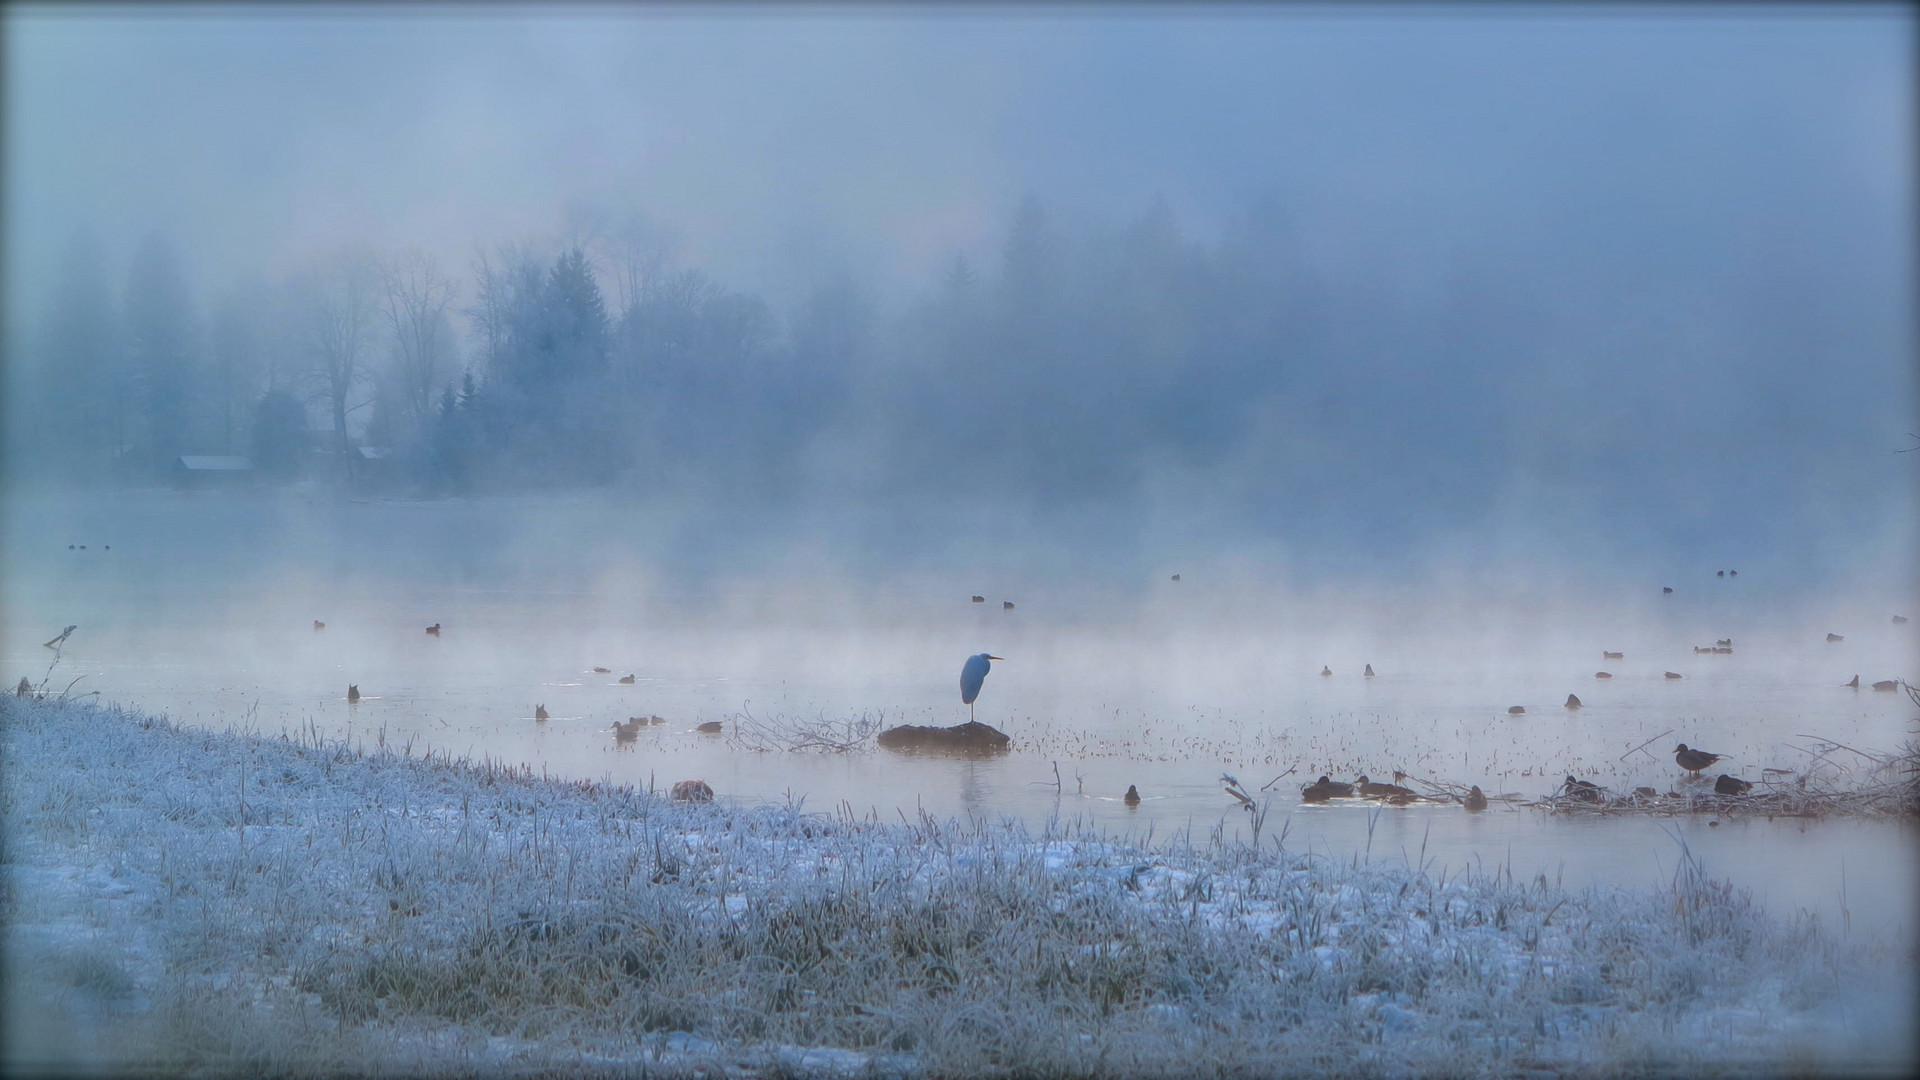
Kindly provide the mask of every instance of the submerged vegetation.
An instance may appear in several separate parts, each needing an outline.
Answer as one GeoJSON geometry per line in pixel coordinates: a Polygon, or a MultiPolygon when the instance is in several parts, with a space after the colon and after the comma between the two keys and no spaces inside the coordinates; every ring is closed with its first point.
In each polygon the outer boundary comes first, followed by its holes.
{"type": "Polygon", "coordinates": [[[1684,852],[1668,889],[1569,891],[1502,872],[1436,878],[1419,862],[1336,861],[1287,849],[1284,829],[1248,844],[1219,830],[1150,848],[1073,828],[922,818],[900,824],[785,808],[677,805],[629,787],[543,780],[525,767],[413,756],[410,745],[361,753],[309,731],[275,738],[201,731],[99,706],[4,700],[9,1052],[15,1061],[208,1074],[634,1072],[776,1075],[1439,1075],[1590,1071],[1784,1073],[1905,1068],[1908,959],[1837,938],[1808,915],[1779,923],[1684,852]]]}

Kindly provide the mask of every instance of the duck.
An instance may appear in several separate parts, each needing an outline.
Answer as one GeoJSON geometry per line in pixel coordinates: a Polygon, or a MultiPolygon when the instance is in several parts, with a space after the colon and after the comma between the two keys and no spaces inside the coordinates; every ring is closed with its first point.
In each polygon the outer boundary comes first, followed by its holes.
{"type": "Polygon", "coordinates": [[[1878,691],[1892,691],[1898,689],[1899,685],[1899,680],[1883,680],[1872,683],[1872,689],[1878,691]]]}
{"type": "Polygon", "coordinates": [[[1583,707],[1583,704],[1577,696],[1573,694],[1569,694],[1564,706],[1568,710],[1577,710],[1583,707]]]}
{"type": "Polygon", "coordinates": [[[1712,651],[1714,654],[1725,655],[1732,655],[1733,650],[1730,646],[1726,647],[1715,646],[1712,651]]]}
{"type": "Polygon", "coordinates": [[[1850,681],[1842,686],[1846,688],[1858,689],[1860,685],[1859,677],[1856,673],[1850,681]]]}
{"type": "Polygon", "coordinates": [[[622,677],[617,681],[621,684],[632,685],[636,683],[636,676],[630,673],[629,675],[622,677]]]}
{"type": "Polygon", "coordinates": [[[658,715],[651,715],[649,718],[651,725],[663,725],[666,723],[666,719],[658,715]]]}
{"type": "Polygon", "coordinates": [[[1679,673],[1667,671],[1663,673],[1665,678],[1671,680],[1677,680],[1684,677],[1679,673]]]}
{"type": "Polygon", "coordinates": [[[1329,677],[1333,674],[1330,669],[1331,668],[1324,665],[1320,675],[1324,677],[1329,677]]]}
{"type": "Polygon", "coordinates": [[[1603,650],[1603,659],[1611,660],[1624,658],[1624,652],[1608,651],[1603,650]]]}
{"type": "Polygon", "coordinates": [[[1486,796],[1478,786],[1474,784],[1464,799],[1465,809],[1470,812],[1478,812],[1485,811],[1488,806],[1488,800],[1486,796]]]}
{"type": "Polygon", "coordinates": [[[1370,664],[1367,664],[1363,673],[1365,677],[1371,678],[1376,676],[1370,664]]]}
{"type": "Polygon", "coordinates": [[[1524,715],[1526,711],[1524,706],[1516,705],[1508,708],[1506,712],[1510,715],[1524,715]]]}
{"type": "Polygon", "coordinates": [[[1735,796],[1745,794],[1752,789],[1752,783],[1726,774],[1722,774],[1717,777],[1714,788],[1716,793],[1723,795],[1735,796]]]}
{"type": "Polygon", "coordinates": [[[1738,571],[1736,570],[1728,570],[1728,577],[1738,577],[1738,571]]]}
{"type": "Polygon", "coordinates": [[[1313,802],[1324,802],[1331,798],[1341,798],[1352,797],[1356,792],[1353,784],[1332,781],[1330,777],[1323,774],[1314,783],[1303,788],[1302,792],[1304,801],[1313,802]]]}
{"type": "Polygon", "coordinates": [[[1716,576],[1722,578],[1726,577],[1727,571],[1723,570],[1718,571],[1716,576]]]}
{"type": "Polygon", "coordinates": [[[326,630],[326,623],[317,619],[312,622],[313,632],[319,632],[326,630]]]}
{"type": "Polygon", "coordinates": [[[1142,800],[1137,790],[1137,786],[1130,784],[1123,798],[1123,802],[1129,806],[1138,806],[1142,800]]]}
{"type": "Polygon", "coordinates": [[[1562,794],[1581,801],[1596,803],[1604,801],[1604,794],[1601,788],[1590,781],[1580,780],[1570,774],[1565,777],[1562,794]]]}
{"type": "Polygon", "coordinates": [[[1715,645],[1719,647],[1730,647],[1734,644],[1729,637],[1728,639],[1717,639],[1715,645]]]}
{"type": "Polygon", "coordinates": [[[1639,797],[1649,799],[1657,798],[1658,794],[1657,790],[1650,786],[1643,785],[1635,787],[1634,794],[1639,797]]]}
{"type": "Polygon", "coordinates": [[[1835,643],[1842,642],[1845,640],[1843,636],[1831,632],[1826,635],[1826,641],[1829,643],[1835,643]]]}
{"type": "Polygon", "coordinates": [[[709,721],[698,724],[695,730],[700,733],[721,733],[723,724],[719,721],[709,721]]]}
{"type": "Polygon", "coordinates": [[[1605,671],[1597,671],[1595,674],[1595,678],[1604,680],[1613,678],[1612,673],[1605,671]]]}
{"type": "Polygon", "coordinates": [[[357,704],[361,697],[357,684],[349,685],[347,693],[346,699],[349,704],[357,704]]]}
{"type": "Polygon", "coordinates": [[[617,742],[630,742],[636,740],[640,729],[646,722],[644,717],[630,717],[626,722],[616,721],[612,729],[616,737],[617,742]]]}
{"type": "Polygon", "coordinates": [[[985,597],[981,595],[972,595],[970,601],[972,603],[981,604],[985,603],[985,597]]]}
{"type": "Polygon", "coordinates": [[[1891,619],[1892,624],[1897,625],[1907,624],[1909,621],[1908,617],[1897,615],[1893,615],[1891,619]]]}
{"type": "Polygon", "coordinates": [[[535,715],[534,717],[536,721],[544,722],[550,718],[547,710],[545,709],[544,704],[536,705],[535,715]]]}
{"type": "Polygon", "coordinates": [[[1663,587],[1662,591],[1664,595],[1665,594],[1672,594],[1675,590],[1671,587],[1663,587]]]}
{"type": "Polygon", "coordinates": [[[1003,610],[1007,611],[1011,611],[1015,609],[1015,604],[1011,601],[1003,601],[1003,610]]]}
{"type": "Polygon", "coordinates": [[[675,801],[701,803],[711,802],[714,797],[714,790],[702,779],[688,779],[675,783],[671,790],[671,798],[675,801]]]}
{"type": "Polygon", "coordinates": [[[1678,765],[1690,773],[1697,775],[1701,771],[1722,759],[1724,755],[1689,748],[1685,743],[1677,744],[1675,752],[1675,759],[1678,765]]]}
{"type": "Polygon", "coordinates": [[[425,628],[425,634],[437,637],[441,635],[441,623],[436,623],[425,628]]]}
{"type": "Polygon", "coordinates": [[[1357,789],[1363,797],[1389,797],[1405,795],[1410,796],[1415,794],[1411,789],[1388,783],[1380,783],[1372,782],[1367,775],[1363,774],[1359,778],[1356,784],[1357,789]]]}
{"type": "Polygon", "coordinates": [[[611,669],[603,666],[597,666],[597,665],[592,668],[593,673],[600,674],[604,674],[611,673],[611,669]]]}
{"type": "Polygon", "coordinates": [[[1181,581],[1181,575],[1178,573],[1171,575],[1170,581],[1177,583],[1181,581]]]}

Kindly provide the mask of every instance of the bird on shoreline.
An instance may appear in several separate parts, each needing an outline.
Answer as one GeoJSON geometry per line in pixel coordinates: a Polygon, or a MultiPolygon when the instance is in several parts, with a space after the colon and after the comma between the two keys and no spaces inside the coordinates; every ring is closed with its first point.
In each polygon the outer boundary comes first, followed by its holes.
{"type": "Polygon", "coordinates": [[[1739,795],[1746,794],[1753,786],[1751,782],[1722,773],[1715,781],[1715,793],[1723,795],[1739,795]]]}
{"type": "Polygon", "coordinates": [[[1722,759],[1724,755],[1689,748],[1685,743],[1677,744],[1675,752],[1676,763],[1688,772],[1697,776],[1701,771],[1722,759]]]}
{"type": "Polygon", "coordinates": [[[723,729],[722,721],[707,721],[696,726],[696,732],[708,734],[714,734],[721,733],[723,729]]]}
{"type": "Polygon", "coordinates": [[[1473,785],[1464,800],[1465,809],[1470,812],[1478,812],[1485,811],[1488,806],[1488,800],[1486,796],[1478,786],[1473,785]]]}
{"type": "Polygon", "coordinates": [[[1363,797],[1382,797],[1411,796],[1415,794],[1412,790],[1395,784],[1371,782],[1367,775],[1362,774],[1356,782],[1357,789],[1363,797]]]}
{"type": "Polygon", "coordinates": [[[974,704],[982,688],[985,678],[990,670],[992,661],[1005,659],[984,652],[970,656],[964,664],[960,679],[962,702],[969,705],[969,722],[974,722],[974,704]]]}
{"type": "Polygon", "coordinates": [[[346,699],[349,704],[357,704],[361,697],[357,684],[353,684],[349,686],[346,699]]]}
{"type": "Polygon", "coordinates": [[[543,703],[536,706],[534,719],[539,722],[547,721],[550,717],[548,712],[545,708],[543,703]]]}
{"type": "Polygon", "coordinates": [[[1601,788],[1590,781],[1580,780],[1570,774],[1565,777],[1563,788],[1563,795],[1586,802],[1597,803],[1605,799],[1601,788]]]}
{"type": "Polygon", "coordinates": [[[1137,786],[1130,784],[1122,801],[1127,805],[1132,806],[1138,806],[1142,800],[1137,790],[1137,786]]]}

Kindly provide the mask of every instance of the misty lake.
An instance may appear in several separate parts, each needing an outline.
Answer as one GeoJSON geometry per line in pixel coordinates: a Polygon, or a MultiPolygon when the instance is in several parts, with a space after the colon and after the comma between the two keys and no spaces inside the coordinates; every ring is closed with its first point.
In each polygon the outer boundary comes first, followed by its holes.
{"type": "Polygon", "coordinates": [[[1509,867],[1517,879],[1644,886],[1667,882],[1684,843],[1710,872],[1747,887],[1778,916],[1804,908],[1830,924],[1915,938],[1916,831],[1911,823],[1696,816],[1568,818],[1524,808],[1470,815],[1451,805],[1299,804],[1299,787],[1319,774],[1414,777],[1536,798],[1571,773],[1619,790],[1680,781],[1671,750],[1680,741],[1728,755],[1725,771],[1759,782],[1764,768],[1803,769],[1818,739],[1882,753],[1914,736],[1908,697],[1840,685],[1911,676],[1915,627],[1891,622],[1913,599],[1876,592],[1808,599],[1786,584],[1698,569],[1682,580],[1494,592],[1464,584],[1272,586],[1248,563],[1187,564],[1180,579],[1125,562],[1057,572],[1060,553],[1028,558],[881,559],[871,568],[818,562],[807,547],[728,549],[720,528],[665,511],[566,498],[350,502],[298,491],[225,495],[149,492],[10,500],[5,530],[5,676],[40,680],[52,656],[39,642],[78,623],[49,683],[193,724],[275,734],[311,728],[358,743],[527,763],[550,774],[659,787],[702,777],[726,800],[878,816],[1020,818],[1030,830],[1082,828],[1171,843],[1251,833],[1248,819],[1222,791],[1223,771],[1273,799],[1263,838],[1337,859],[1424,860],[1433,871],[1509,867]],[[956,686],[963,659],[985,649],[998,655],[976,715],[1013,737],[1010,753],[973,759],[889,753],[754,752],[731,735],[737,715],[951,725],[969,718],[956,686]],[[656,713],[667,720],[618,745],[613,722],[656,713]],[[1722,637],[1736,642],[1731,656],[1693,653],[1722,637]],[[1136,808],[1120,800],[1130,783],[1145,797],[1136,808]],[[693,728],[722,720],[718,737],[693,728]]]}

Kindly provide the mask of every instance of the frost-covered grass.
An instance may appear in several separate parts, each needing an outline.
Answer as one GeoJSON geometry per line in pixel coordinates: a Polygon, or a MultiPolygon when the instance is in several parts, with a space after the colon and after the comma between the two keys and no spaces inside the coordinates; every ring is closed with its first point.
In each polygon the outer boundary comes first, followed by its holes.
{"type": "Polygon", "coordinates": [[[1269,833],[1259,849],[1227,840],[1146,848],[1095,835],[977,822],[885,822],[783,809],[677,805],[630,788],[551,781],[496,764],[417,759],[392,748],[364,755],[321,739],[213,734],[102,707],[4,701],[7,1064],[215,1075],[549,1073],[820,1075],[1441,1075],[1902,1072],[1911,1064],[1911,954],[1844,945],[1809,921],[1780,924],[1685,861],[1670,890],[1572,892],[1499,874],[1445,879],[1409,867],[1303,856],[1269,833]]]}

